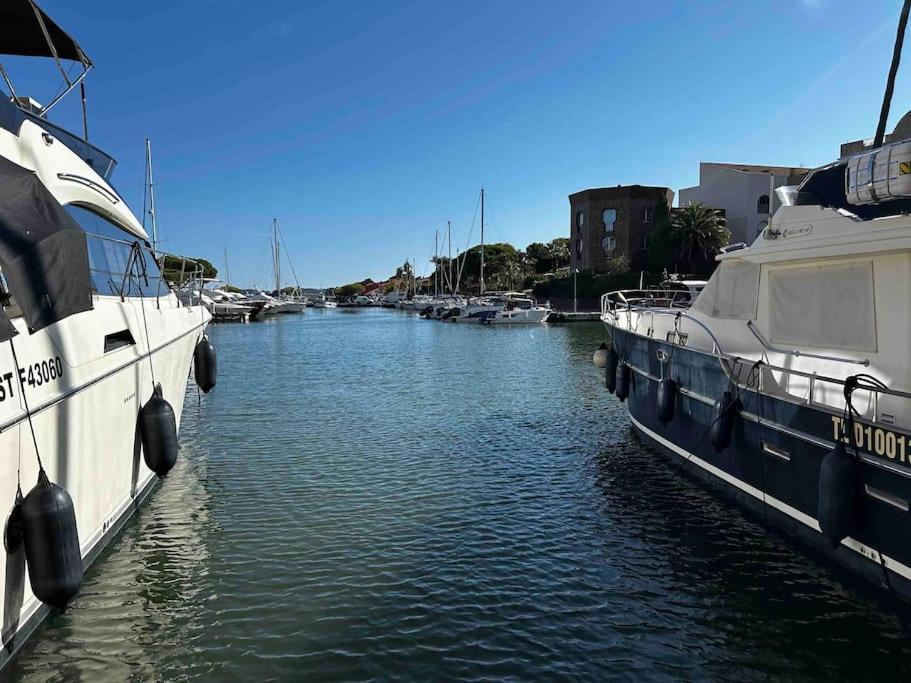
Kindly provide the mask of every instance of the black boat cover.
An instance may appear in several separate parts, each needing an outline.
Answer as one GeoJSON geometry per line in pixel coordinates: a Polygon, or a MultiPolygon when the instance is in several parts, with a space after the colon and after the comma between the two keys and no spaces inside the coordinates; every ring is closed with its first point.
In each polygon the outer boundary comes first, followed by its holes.
{"type": "Polygon", "coordinates": [[[0,0],[0,54],[28,56],[53,57],[54,53],[48,43],[49,37],[58,58],[82,62],[85,66],[91,66],[91,61],[72,37],[65,32],[52,20],[31,0],[0,0]]]}
{"type": "MultiPolygon", "coordinates": [[[[33,172],[0,157],[0,266],[12,294],[22,311],[30,332],[34,332],[76,313],[92,309],[92,294],[87,244],[84,231],[57,201],[33,172]]],[[[0,320],[0,340],[4,334],[0,320]]]]}

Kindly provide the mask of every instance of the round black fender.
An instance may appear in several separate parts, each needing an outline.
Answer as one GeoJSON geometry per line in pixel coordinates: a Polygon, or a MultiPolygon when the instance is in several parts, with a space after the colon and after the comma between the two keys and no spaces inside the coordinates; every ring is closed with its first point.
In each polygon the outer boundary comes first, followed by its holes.
{"type": "Polygon", "coordinates": [[[849,535],[857,504],[858,470],[855,459],[847,453],[845,444],[839,441],[833,449],[828,452],[821,463],[818,490],[817,519],[823,535],[834,550],[845,537],[849,535]]]}
{"type": "Polygon", "coordinates": [[[165,476],[176,463],[179,446],[175,413],[170,404],[162,397],[161,385],[156,385],[153,395],[140,411],[139,416],[139,426],[144,458],[147,466],[160,477],[165,476]]]}
{"type": "Polygon", "coordinates": [[[207,336],[203,336],[194,349],[194,377],[198,386],[204,393],[208,393],[216,385],[217,373],[217,357],[215,349],[209,340],[207,336]]]}
{"type": "Polygon", "coordinates": [[[677,385],[675,381],[669,377],[660,380],[658,383],[656,405],[656,415],[659,421],[665,424],[673,420],[677,393],[677,385]]]}
{"type": "Polygon", "coordinates": [[[731,441],[737,416],[741,408],[740,400],[729,391],[725,391],[722,397],[715,403],[712,415],[713,420],[710,430],[710,442],[716,452],[720,452],[727,448],[731,441]]]}
{"type": "Polygon", "coordinates": [[[614,393],[616,388],[617,372],[619,359],[615,350],[611,347],[608,351],[605,366],[605,386],[610,393],[614,393]]]}
{"type": "Polygon", "coordinates": [[[624,362],[618,365],[616,375],[616,381],[615,394],[622,403],[629,395],[630,391],[631,373],[630,366],[624,362]]]}
{"type": "Polygon", "coordinates": [[[54,607],[63,608],[78,591],[83,580],[83,566],[73,501],[65,489],[49,481],[46,474],[42,468],[36,486],[26,495],[21,504],[22,535],[25,547],[26,559],[32,591],[39,600],[54,607]]]}

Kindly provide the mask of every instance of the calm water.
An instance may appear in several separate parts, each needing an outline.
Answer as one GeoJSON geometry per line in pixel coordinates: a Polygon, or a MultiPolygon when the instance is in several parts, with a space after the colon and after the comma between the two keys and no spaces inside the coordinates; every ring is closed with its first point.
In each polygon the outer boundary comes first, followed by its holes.
{"type": "Polygon", "coordinates": [[[85,585],[67,613],[50,620],[2,676],[14,680],[121,681],[125,680],[602,679],[910,677],[911,637],[903,618],[847,577],[815,565],[813,560],[674,471],[630,434],[625,413],[608,397],[589,357],[602,336],[599,324],[506,329],[445,325],[386,310],[310,310],[305,314],[257,324],[212,327],[220,367],[219,386],[197,406],[195,390],[187,399],[179,464],[87,576],[85,585]]]}

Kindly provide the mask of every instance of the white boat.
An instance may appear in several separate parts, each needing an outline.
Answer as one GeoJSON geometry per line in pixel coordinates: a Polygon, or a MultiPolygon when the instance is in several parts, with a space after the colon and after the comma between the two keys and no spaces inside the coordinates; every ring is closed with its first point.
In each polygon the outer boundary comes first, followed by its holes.
{"type": "MultiPolygon", "coordinates": [[[[155,448],[146,449],[137,437],[138,415],[159,387],[179,426],[192,359],[212,315],[195,300],[182,305],[159,271],[160,252],[155,252],[144,229],[110,181],[115,162],[108,154],[48,121],[46,115],[58,99],[43,107],[25,96],[12,101],[4,92],[0,98],[0,217],[0,265],[7,288],[0,300],[0,507],[4,520],[20,520],[23,526],[7,525],[5,572],[0,573],[2,616],[0,664],[8,662],[52,608],[45,601],[64,604],[81,583],[83,566],[92,562],[147,496],[159,479],[146,462],[155,463],[155,448]],[[59,491],[54,517],[65,544],[46,538],[29,515],[29,501],[49,490],[59,491]],[[48,556],[64,560],[41,562],[36,549],[37,538],[46,539],[48,556]],[[66,489],[45,489],[45,480],[66,489]],[[25,501],[16,499],[20,485],[25,501]],[[54,567],[66,567],[65,576],[54,567]]],[[[0,43],[0,54],[27,54],[65,61],[76,67],[70,78],[78,86],[92,65],[79,46],[29,0],[7,0],[2,13],[22,25],[13,44],[0,43]],[[53,35],[53,47],[44,40],[53,35]]],[[[202,270],[184,259],[181,268],[190,292],[202,270]]]]}
{"type": "Polygon", "coordinates": [[[510,297],[505,306],[491,314],[482,315],[482,323],[492,325],[538,324],[546,322],[552,312],[549,306],[539,306],[532,298],[510,297]]]}
{"type": "Polygon", "coordinates": [[[326,309],[333,308],[337,308],[338,304],[334,298],[328,298],[324,296],[322,298],[318,298],[313,300],[313,307],[326,309]]]}

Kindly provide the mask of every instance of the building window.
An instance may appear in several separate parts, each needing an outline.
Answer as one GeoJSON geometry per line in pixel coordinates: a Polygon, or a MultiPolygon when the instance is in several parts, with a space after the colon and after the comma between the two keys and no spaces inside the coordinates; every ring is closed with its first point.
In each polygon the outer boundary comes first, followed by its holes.
{"type": "Polygon", "coordinates": [[[770,205],[769,196],[767,195],[761,195],[758,200],[757,205],[757,210],[756,210],[758,214],[769,214],[770,205]]]}
{"type": "Polygon", "coordinates": [[[654,218],[654,207],[643,207],[641,211],[641,223],[651,223],[654,218]]]}
{"type": "Polygon", "coordinates": [[[581,259],[583,250],[583,242],[581,238],[577,238],[575,242],[575,247],[576,255],[577,259],[581,259]]]}
{"type": "Polygon", "coordinates": [[[576,215],[576,223],[577,233],[581,233],[581,230],[584,224],[584,212],[580,211],[576,215]]]}
{"type": "Polygon", "coordinates": [[[602,219],[605,233],[613,233],[617,215],[616,209],[608,208],[602,212],[602,219]]]}
{"type": "Polygon", "coordinates": [[[616,248],[616,240],[614,236],[610,235],[604,237],[602,241],[602,247],[606,255],[612,255],[616,248]]]}
{"type": "Polygon", "coordinates": [[[768,222],[765,220],[763,220],[758,223],[757,228],[757,235],[761,235],[766,228],[768,227],[768,222]]]}
{"type": "Polygon", "coordinates": [[[643,235],[642,240],[642,249],[647,251],[648,247],[648,235],[643,235]]]}

